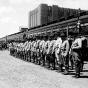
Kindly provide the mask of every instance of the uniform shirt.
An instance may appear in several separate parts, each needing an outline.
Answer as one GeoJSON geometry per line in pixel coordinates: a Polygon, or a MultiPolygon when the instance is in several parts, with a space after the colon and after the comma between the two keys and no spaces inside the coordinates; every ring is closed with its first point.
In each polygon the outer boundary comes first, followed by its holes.
{"type": "Polygon", "coordinates": [[[86,48],[87,46],[87,39],[83,36],[81,37],[82,43],[82,48],[86,48]]]}
{"type": "Polygon", "coordinates": [[[42,40],[37,40],[36,43],[36,52],[39,53],[39,45],[41,41],[42,40]]]}
{"type": "Polygon", "coordinates": [[[56,44],[56,40],[53,40],[53,43],[52,54],[55,52],[56,44]]]}
{"type": "Polygon", "coordinates": [[[50,42],[48,39],[45,43],[44,49],[44,53],[46,53],[47,55],[48,51],[48,50],[50,42]]]}
{"type": "Polygon", "coordinates": [[[33,52],[36,52],[36,41],[33,42],[33,46],[32,49],[33,47],[33,52]]]}
{"type": "Polygon", "coordinates": [[[75,40],[72,44],[72,49],[78,49],[82,47],[82,42],[81,38],[79,38],[75,39],[75,40]]]}
{"type": "Polygon", "coordinates": [[[51,42],[50,40],[49,47],[47,53],[48,54],[53,54],[53,49],[55,41],[56,40],[52,40],[51,42]]]}
{"type": "Polygon", "coordinates": [[[62,46],[61,46],[63,50],[63,52],[62,52],[65,57],[67,54],[68,54],[70,46],[69,47],[69,42],[70,41],[66,40],[62,43],[62,46]]]}
{"type": "Polygon", "coordinates": [[[39,45],[41,41],[42,40],[37,40],[36,47],[38,49],[39,49],[39,45]]]}
{"type": "Polygon", "coordinates": [[[28,41],[25,46],[25,51],[28,51],[28,41]]]}
{"type": "Polygon", "coordinates": [[[41,52],[43,52],[44,48],[45,41],[43,40],[42,40],[39,45],[40,51],[41,52]]]}
{"type": "Polygon", "coordinates": [[[31,42],[29,42],[28,45],[28,50],[32,49],[31,48],[31,42]]]}
{"type": "Polygon", "coordinates": [[[61,46],[62,42],[62,40],[59,36],[55,42],[55,48],[54,48],[56,53],[59,53],[60,51],[61,46]]]}
{"type": "Polygon", "coordinates": [[[60,48],[62,43],[62,39],[59,37],[58,37],[55,43],[56,48],[60,48]]]}
{"type": "Polygon", "coordinates": [[[33,47],[34,41],[32,41],[31,44],[31,51],[33,51],[34,45],[33,47]]]}

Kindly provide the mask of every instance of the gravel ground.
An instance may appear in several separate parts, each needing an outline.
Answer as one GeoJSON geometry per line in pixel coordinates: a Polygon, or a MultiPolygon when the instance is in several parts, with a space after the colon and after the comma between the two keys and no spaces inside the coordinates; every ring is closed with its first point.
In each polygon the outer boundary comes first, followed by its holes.
{"type": "Polygon", "coordinates": [[[15,58],[9,55],[9,51],[5,50],[7,51],[0,51],[0,88],[88,88],[88,62],[85,62],[84,68],[84,72],[81,73],[81,78],[78,79],[71,77],[74,76],[74,70],[72,71],[70,71],[69,75],[63,75],[62,73],[58,72],[55,70],[50,70],[35,64],[26,62],[21,60],[17,58],[15,58]]]}

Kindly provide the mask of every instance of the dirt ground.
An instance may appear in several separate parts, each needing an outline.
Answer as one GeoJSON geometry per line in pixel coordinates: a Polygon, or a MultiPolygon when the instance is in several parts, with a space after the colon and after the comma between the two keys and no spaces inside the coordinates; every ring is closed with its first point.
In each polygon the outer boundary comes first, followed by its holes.
{"type": "Polygon", "coordinates": [[[78,79],[74,78],[73,77],[75,72],[73,71],[75,70],[71,71],[70,71],[69,75],[63,75],[63,73],[61,73],[56,70],[50,70],[41,66],[33,64],[33,63],[23,61],[17,58],[13,57],[9,55],[9,51],[5,50],[6,51],[0,51],[0,88],[88,88],[88,62],[85,62],[84,69],[83,73],[82,71],[81,74],[81,78],[78,79]]]}

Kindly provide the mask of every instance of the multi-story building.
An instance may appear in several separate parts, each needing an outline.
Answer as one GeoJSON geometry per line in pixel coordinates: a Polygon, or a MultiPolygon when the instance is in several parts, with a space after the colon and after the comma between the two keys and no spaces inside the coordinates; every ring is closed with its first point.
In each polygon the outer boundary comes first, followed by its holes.
{"type": "MultiPolygon", "coordinates": [[[[31,11],[29,11],[29,15],[28,18],[29,16],[28,23],[28,29],[39,26],[46,24],[45,25],[50,22],[62,19],[64,17],[66,19],[70,16],[74,14],[77,14],[79,10],[77,10],[77,9],[63,8],[56,5],[49,6],[46,4],[40,4],[37,8],[31,11]]],[[[80,10],[80,11],[84,11],[82,10],[80,10]]]]}

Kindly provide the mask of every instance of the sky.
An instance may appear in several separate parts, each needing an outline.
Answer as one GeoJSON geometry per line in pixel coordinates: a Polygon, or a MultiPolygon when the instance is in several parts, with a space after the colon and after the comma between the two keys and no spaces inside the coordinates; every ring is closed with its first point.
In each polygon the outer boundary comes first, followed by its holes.
{"type": "Polygon", "coordinates": [[[37,8],[39,4],[44,3],[50,5],[58,5],[60,7],[73,8],[78,9],[80,8],[84,10],[88,10],[88,0],[0,0],[0,38],[5,37],[7,35],[13,34],[14,33],[19,32],[19,28],[20,26],[27,27],[28,27],[28,12],[36,8],[36,6],[37,8]]]}

